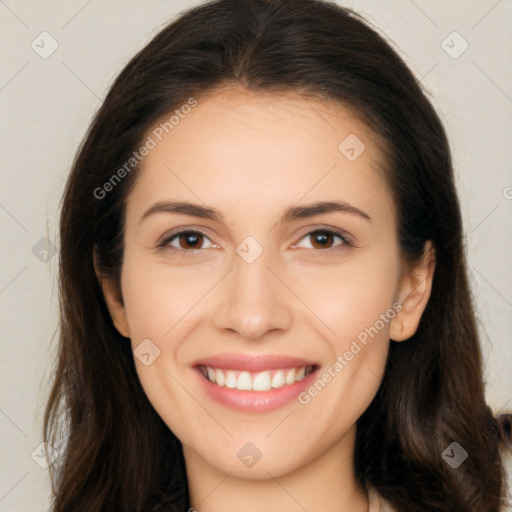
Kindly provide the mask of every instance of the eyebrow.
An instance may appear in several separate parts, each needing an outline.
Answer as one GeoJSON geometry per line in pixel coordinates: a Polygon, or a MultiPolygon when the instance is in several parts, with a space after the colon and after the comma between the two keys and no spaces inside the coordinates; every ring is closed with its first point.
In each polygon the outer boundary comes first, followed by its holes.
{"type": "MultiPolygon", "coordinates": [[[[298,219],[307,218],[322,214],[337,212],[345,213],[357,216],[366,220],[372,223],[372,217],[362,210],[346,202],[328,201],[322,201],[305,205],[293,206],[288,207],[282,215],[278,222],[282,224],[298,219]]],[[[172,201],[168,202],[158,202],[145,211],[139,221],[139,225],[145,219],[157,213],[170,213],[183,214],[196,217],[208,219],[220,222],[224,222],[224,217],[221,211],[215,208],[188,202],[178,201],[172,201]]]]}

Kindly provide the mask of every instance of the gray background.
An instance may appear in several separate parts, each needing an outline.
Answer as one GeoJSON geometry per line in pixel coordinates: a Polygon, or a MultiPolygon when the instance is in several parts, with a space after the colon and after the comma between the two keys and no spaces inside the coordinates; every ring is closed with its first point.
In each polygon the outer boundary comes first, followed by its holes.
{"type": "MultiPolygon", "coordinates": [[[[40,466],[41,421],[51,360],[50,341],[57,327],[56,252],[57,214],[63,186],[73,158],[92,115],[100,105],[113,79],[127,62],[163,25],[180,11],[201,2],[170,0],[92,0],[42,1],[0,0],[0,29],[2,64],[0,71],[1,144],[0,177],[0,229],[2,246],[0,272],[1,349],[0,428],[0,512],[38,512],[48,510],[49,484],[47,470],[40,466]],[[48,56],[53,44],[59,44],[55,52],[48,56]]],[[[444,0],[348,1],[339,2],[364,14],[392,43],[430,92],[434,104],[443,119],[451,141],[465,226],[470,277],[477,307],[486,367],[488,400],[495,412],[512,408],[510,331],[512,324],[512,0],[444,0]]]]}

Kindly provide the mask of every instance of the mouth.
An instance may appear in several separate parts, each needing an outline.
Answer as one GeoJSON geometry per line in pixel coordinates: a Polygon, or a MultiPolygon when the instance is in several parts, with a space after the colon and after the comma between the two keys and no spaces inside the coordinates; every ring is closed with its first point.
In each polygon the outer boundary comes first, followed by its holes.
{"type": "Polygon", "coordinates": [[[198,368],[202,375],[212,383],[218,386],[243,391],[255,391],[264,392],[289,386],[301,381],[316,370],[316,365],[309,365],[298,367],[276,369],[272,369],[256,372],[217,368],[211,366],[199,365],[198,368]]]}
{"type": "Polygon", "coordinates": [[[293,357],[274,355],[249,356],[244,354],[222,354],[198,361],[192,366],[207,397],[222,405],[239,412],[254,413],[269,412],[293,401],[299,393],[311,385],[320,365],[316,363],[293,357]]]}

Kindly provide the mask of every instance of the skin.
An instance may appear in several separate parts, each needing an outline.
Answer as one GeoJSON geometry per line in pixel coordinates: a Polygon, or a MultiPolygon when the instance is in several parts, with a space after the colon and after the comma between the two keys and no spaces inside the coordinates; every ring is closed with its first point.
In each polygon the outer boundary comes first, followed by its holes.
{"type": "Polygon", "coordinates": [[[121,276],[121,301],[114,283],[102,277],[103,292],[118,331],[131,340],[133,350],[148,337],[161,353],[148,367],[135,358],[139,379],[154,408],[183,444],[192,506],[200,512],[333,510],[363,512],[369,508],[365,489],[355,480],[353,462],[356,422],[375,396],[382,376],[390,343],[409,339],[416,330],[430,293],[434,266],[433,248],[427,241],[424,259],[413,267],[401,259],[397,241],[395,208],[381,170],[383,159],[376,136],[361,121],[339,105],[294,94],[252,93],[238,87],[215,91],[198,99],[198,104],[144,159],[134,188],[127,199],[124,258],[121,276]],[[190,366],[199,358],[227,352],[294,355],[320,363],[319,375],[347,351],[358,334],[374,324],[399,299],[403,307],[307,406],[295,400],[273,411],[259,414],[236,412],[208,398],[190,366]],[[369,214],[371,221],[347,212],[325,213],[280,224],[278,219],[288,206],[329,200],[344,201],[369,214]],[[188,201],[217,208],[224,216],[224,222],[162,211],[139,220],[153,204],[172,200],[188,201]],[[355,134],[367,147],[355,161],[349,161],[337,148],[349,134],[355,134]],[[250,265],[236,253],[237,246],[250,234],[264,250],[250,265]],[[158,248],[159,239],[179,227],[204,232],[192,248],[184,236],[158,248]],[[356,246],[346,245],[336,236],[323,245],[310,233],[321,227],[346,231],[356,246]],[[249,469],[235,455],[249,441],[263,454],[260,460],[249,469]]]}

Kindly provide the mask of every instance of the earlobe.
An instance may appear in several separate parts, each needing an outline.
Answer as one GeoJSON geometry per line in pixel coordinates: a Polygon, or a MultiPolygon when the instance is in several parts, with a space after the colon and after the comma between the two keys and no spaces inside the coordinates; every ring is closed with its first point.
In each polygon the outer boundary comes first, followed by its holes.
{"type": "Polygon", "coordinates": [[[114,325],[118,332],[123,336],[127,338],[130,338],[130,331],[126,316],[125,309],[119,287],[113,277],[102,274],[99,270],[97,262],[96,253],[94,252],[93,256],[94,266],[94,270],[102,290],[105,301],[114,325]]]}
{"type": "Polygon", "coordinates": [[[403,277],[400,284],[399,295],[399,300],[402,306],[391,322],[389,335],[392,340],[397,341],[403,341],[408,339],[414,335],[417,329],[426,306],[430,297],[435,267],[435,250],[431,241],[429,240],[425,242],[423,256],[420,262],[407,272],[403,277]]]}

